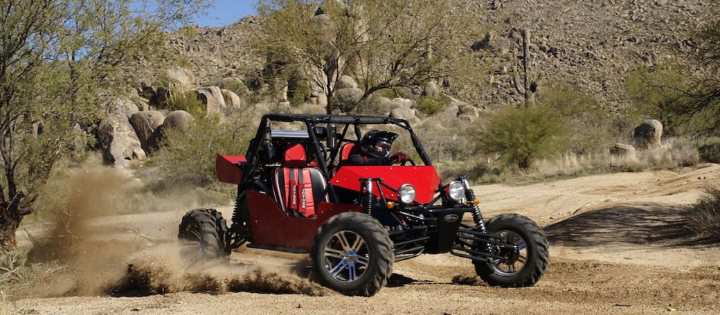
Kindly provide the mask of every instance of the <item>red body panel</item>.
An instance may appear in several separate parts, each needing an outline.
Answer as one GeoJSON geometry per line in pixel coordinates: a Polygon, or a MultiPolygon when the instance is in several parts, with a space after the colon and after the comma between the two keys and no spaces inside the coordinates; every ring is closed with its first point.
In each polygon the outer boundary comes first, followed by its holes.
{"type": "Polygon", "coordinates": [[[253,239],[253,244],[274,247],[307,250],[311,249],[313,240],[317,233],[320,226],[326,222],[329,218],[337,214],[350,211],[361,211],[361,207],[354,205],[337,205],[325,202],[319,203],[316,207],[315,216],[311,218],[295,217],[291,216],[280,208],[271,196],[252,190],[247,190],[247,203],[250,214],[253,239]]]}
{"type": "Polygon", "coordinates": [[[242,181],[243,169],[241,168],[246,162],[245,156],[225,156],[217,155],[216,160],[216,172],[218,179],[222,182],[234,184],[238,184],[242,181]]]}
{"type": "MultiPolygon", "coordinates": [[[[437,173],[436,169],[432,166],[342,166],[331,180],[330,183],[335,186],[353,190],[360,191],[360,178],[381,178],[384,183],[397,190],[404,184],[410,184],[414,186],[416,190],[416,201],[419,203],[430,203],[434,197],[435,192],[440,183],[440,178],[437,173]]],[[[386,198],[392,200],[398,201],[398,196],[387,188],[383,187],[383,192],[386,198]]],[[[375,185],[373,192],[375,196],[380,197],[380,193],[375,185]]]]}

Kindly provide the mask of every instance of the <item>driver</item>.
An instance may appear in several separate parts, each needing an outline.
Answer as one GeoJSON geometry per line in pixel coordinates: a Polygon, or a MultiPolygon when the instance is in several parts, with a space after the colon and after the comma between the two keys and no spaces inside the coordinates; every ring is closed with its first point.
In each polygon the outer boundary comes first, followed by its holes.
{"type": "Polygon", "coordinates": [[[365,134],[359,144],[360,150],[353,153],[349,156],[348,165],[357,166],[387,166],[406,161],[408,158],[405,153],[398,152],[391,155],[390,150],[393,142],[398,136],[396,133],[378,130],[371,130],[365,134]]]}

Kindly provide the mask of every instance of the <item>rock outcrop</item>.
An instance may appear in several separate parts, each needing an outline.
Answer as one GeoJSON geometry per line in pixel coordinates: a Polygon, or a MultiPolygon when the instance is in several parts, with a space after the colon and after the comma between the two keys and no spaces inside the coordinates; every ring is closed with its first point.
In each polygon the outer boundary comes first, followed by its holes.
{"type": "Polygon", "coordinates": [[[129,121],[133,128],[140,142],[142,147],[145,151],[149,151],[148,144],[149,139],[157,128],[162,125],[165,118],[161,111],[141,111],[133,113],[130,117],[129,121]]]}
{"type": "Polygon", "coordinates": [[[645,121],[638,126],[634,129],[633,138],[634,143],[635,147],[643,149],[653,147],[659,147],[662,143],[663,125],[658,120],[650,119],[645,121]]]}
{"type": "Polygon", "coordinates": [[[98,128],[98,136],[104,159],[107,163],[111,163],[117,166],[126,166],[130,160],[138,159],[142,159],[146,157],[141,144],[129,119],[132,114],[138,111],[138,107],[128,99],[124,98],[115,98],[110,101],[104,106],[110,112],[104,120],[100,124],[98,128]]]}
{"type": "Polygon", "coordinates": [[[204,105],[207,113],[225,114],[227,107],[222,91],[219,87],[215,86],[211,86],[206,88],[200,89],[197,90],[197,96],[201,101],[204,105]]]}

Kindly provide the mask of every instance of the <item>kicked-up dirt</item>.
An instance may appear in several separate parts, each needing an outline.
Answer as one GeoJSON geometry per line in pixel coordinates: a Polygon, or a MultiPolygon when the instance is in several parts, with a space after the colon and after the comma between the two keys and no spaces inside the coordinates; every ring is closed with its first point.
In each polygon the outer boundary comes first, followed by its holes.
{"type": "MultiPolygon", "coordinates": [[[[705,165],[691,170],[608,174],[521,186],[487,185],[475,187],[487,217],[507,212],[524,214],[537,221],[544,229],[551,243],[549,268],[539,283],[533,288],[511,289],[489,287],[474,277],[471,261],[449,255],[428,255],[395,264],[394,273],[387,287],[371,298],[346,297],[320,287],[301,277],[308,266],[306,256],[245,249],[232,253],[229,264],[198,270],[172,263],[173,257],[159,254],[173,251],[156,244],[171,242],[176,236],[177,224],[185,210],[106,217],[94,220],[93,229],[104,241],[137,240],[147,243],[144,249],[135,252],[121,264],[134,263],[132,268],[114,285],[127,285],[130,276],[130,286],[114,292],[24,299],[4,303],[14,312],[29,314],[114,314],[329,313],[363,313],[496,314],[519,313],[634,313],[653,314],[673,312],[707,314],[720,314],[720,250],[718,240],[698,238],[686,227],[682,215],[708,185],[717,184],[720,177],[720,165],[705,165]]],[[[232,207],[222,207],[228,218],[232,207]]]]}

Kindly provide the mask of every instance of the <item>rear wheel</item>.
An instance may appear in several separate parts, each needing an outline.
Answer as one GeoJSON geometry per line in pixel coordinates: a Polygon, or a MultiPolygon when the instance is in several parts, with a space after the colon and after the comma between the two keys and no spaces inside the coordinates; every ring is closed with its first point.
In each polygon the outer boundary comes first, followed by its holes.
{"type": "Polygon", "coordinates": [[[378,221],[366,214],[355,212],[337,214],[322,226],[311,251],[314,272],[322,283],[332,289],[347,295],[371,296],[377,293],[386,283],[392,272],[392,265],[394,261],[393,245],[386,230],[378,221]]]}
{"type": "MultiPolygon", "coordinates": [[[[476,272],[484,281],[493,286],[512,287],[529,287],[537,283],[547,268],[548,262],[548,243],[542,230],[529,218],[514,214],[505,214],[491,218],[486,224],[488,233],[493,234],[501,238],[502,242],[513,247],[502,247],[490,245],[491,250],[495,255],[506,257],[507,261],[474,262],[476,272]]],[[[476,248],[482,251],[487,251],[487,244],[476,244],[476,248]]]]}
{"type": "Polygon", "coordinates": [[[191,261],[196,262],[225,257],[230,254],[226,246],[227,225],[220,212],[214,209],[196,209],[188,212],[184,215],[179,226],[179,230],[178,237],[182,244],[182,255],[191,261]]]}

